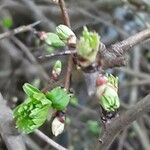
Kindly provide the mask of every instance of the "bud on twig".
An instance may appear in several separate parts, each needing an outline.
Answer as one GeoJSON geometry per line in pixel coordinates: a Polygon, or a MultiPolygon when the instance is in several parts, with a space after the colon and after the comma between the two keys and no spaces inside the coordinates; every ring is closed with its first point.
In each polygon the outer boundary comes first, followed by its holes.
{"type": "Polygon", "coordinates": [[[72,30],[68,27],[64,25],[60,25],[56,27],[56,32],[60,39],[66,43],[70,45],[75,45],[76,43],[76,36],[72,30]]]}
{"type": "Polygon", "coordinates": [[[77,43],[77,55],[81,58],[81,62],[79,59],[79,63],[82,67],[86,67],[90,65],[96,61],[96,57],[99,49],[100,41],[100,36],[95,32],[89,32],[87,28],[85,26],[84,29],[82,33],[82,35],[77,43]]]}
{"type": "Polygon", "coordinates": [[[57,60],[55,63],[52,71],[52,75],[55,80],[57,80],[61,72],[62,68],[62,64],[60,60],[57,60]]]}
{"type": "Polygon", "coordinates": [[[65,115],[62,116],[56,116],[53,121],[52,124],[52,131],[53,135],[57,136],[63,132],[65,125],[65,118],[66,120],[65,115]]]}
{"type": "Polygon", "coordinates": [[[47,32],[39,32],[38,35],[40,39],[40,40],[44,41],[47,45],[58,48],[61,47],[65,46],[65,43],[61,40],[57,34],[49,32],[45,33],[47,32]]]}
{"type": "Polygon", "coordinates": [[[70,95],[71,94],[67,93],[66,89],[59,87],[57,87],[55,88],[50,91],[46,93],[46,97],[52,102],[52,107],[57,110],[62,110],[66,109],[66,108],[69,103],[70,99],[70,95]]]}
{"type": "Polygon", "coordinates": [[[107,76],[100,75],[97,80],[96,85],[97,83],[97,90],[96,94],[99,99],[99,102],[101,106],[102,106],[105,111],[110,112],[116,111],[116,109],[118,109],[120,105],[118,94],[118,77],[114,77],[114,76],[110,74],[111,75],[105,75],[107,76]]]}

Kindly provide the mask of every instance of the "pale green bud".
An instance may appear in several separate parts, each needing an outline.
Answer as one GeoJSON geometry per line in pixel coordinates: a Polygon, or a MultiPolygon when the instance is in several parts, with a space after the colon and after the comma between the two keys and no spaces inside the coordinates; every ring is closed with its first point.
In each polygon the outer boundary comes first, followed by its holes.
{"type": "Polygon", "coordinates": [[[60,75],[62,68],[62,64],[60,60],[57,60],[54,65],[52,72],[52,74],[54,78],[58,78],[59,74],[60,75]]]}
{"type": "Polygon", "coordinates": [[[97,54],[99,49],[100,41],[100,37],[96,32],[92,32],[88,31],[88,30],[85,26],[84,29],[82,33],[82,35],[79,40],[77,44],[77,54],[84,59],[88,61],[89,64],[87,66],[95,61],[96,59],[97,54]]]}
{"type": "Polygon", "coordinates": [[[69,43],[67,44],[76,44],[76,36],[72,30],[68,27],[64,25],[60,25],[56,27],[56,33],[62,41],[67,42],[69,43]]]}
{"type": "Polygon", "coordinates": [[[105,111],[109,112],[114,111],[119,108],[120,104],[118,94],[118,77],[114,77],[113,75],[109,74],[108,76],[108,74],[105,76],[99,76],[97,80],[97,89],[96,94],[99,99],[99,102],[101,106],[102,106],[105,111]]]}
{"type": "Polygon", "coordinates": [[[49,32],[45,33],[47,32],[40,32],[38,33],[41,40],[44,41],[45,41],[46,44],[50,46],[58,48],[61,47],[65,46],[65,43],[61,40],[57,34],[49,32]]]}
{"type": "Polygon", "coordinates": [[[117,91],[113,88],[108,86],[108,88],[107,86],[103,94],[100,98],[99,100],[100,104],[103,108],[105,110],[108,112],[114,111],[120,107],[120,103],[117,91]]]}

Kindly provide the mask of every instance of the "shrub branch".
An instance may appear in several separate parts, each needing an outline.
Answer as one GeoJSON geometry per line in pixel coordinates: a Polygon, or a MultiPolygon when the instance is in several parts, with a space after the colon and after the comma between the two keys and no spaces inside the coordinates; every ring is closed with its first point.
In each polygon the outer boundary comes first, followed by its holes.
{"type": "Polygon", "coordinates": [[[117,136],[120,132],[121,131],[131,124],[131,123],[139,118],[146,113],[150,112],[150,94],[148,95],[137,103],[117,118],[114,119],[111,123],[112,124],[107,125],[105,130],[102,131],[105,131],[101,134],[100,138],[100,142],[97,144],[96,149],[97,150],[107,150],[117,136]]]}

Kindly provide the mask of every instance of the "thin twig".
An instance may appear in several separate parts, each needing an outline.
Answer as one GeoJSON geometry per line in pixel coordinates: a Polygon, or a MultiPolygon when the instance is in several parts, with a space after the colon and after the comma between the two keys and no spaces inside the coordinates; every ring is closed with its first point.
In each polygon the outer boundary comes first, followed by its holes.
{"type": "Polygon", "coordinates": [[[66,8],[65,1],[63,0],[59,0],[59,5],[61,9],[63,20],[65,25],[68,25],[66,26],[71,27],[70,21],[67,9],[66,8]]]}
{"type": "MultiPolygon", "coordinates": [[[[70,81],[72,69],[73,63],[73,62],[71,54],[68,59],[67,68],[67,73],[66,74],[64,86],[66,90],[68,90],[70,85],[70,81]]],[[[70,21],[67,9],[66,10],[65,1],[63,0],[59,0],[59,5],[61,9],[62,15],[65,25],[68,25],[66,26],[71,27],[70,22],[70,21]]]]}
{"type": "Polygon", "coordinates": [[[33,26],[34,27],[39,24],[40,24],[40,21],[37,21],[33,23],[25,26],[26,25],[21,26],[10,31],[8,31],[4,33],[0,34],[0,40],[6,38],[7,38],[13,35],[24,32],[33,30],[33,26]]]}
{"type": "Polygon", "coordinates": [[[27,6],[30,12],[35,20],[41,20],[41,24],[40,25],[45,29],[49,31],[50,30],[54,29],[55,28],[55,24],[49,19],[45,16],[43,12],[39,9],[37,3],[36,5],[36,1],[28,0],[19,0],[23,2],[23,4],[27,6]]]}
{"type": "MultiPolygon", "coordinates": [[[[133,129],[136,131],[139,138],[143,147],[145,150],[149,150],[150,144],[150,143],[148,139],[147,135],[144,131],[144,130],[141,129],[138,123],[139,122],[134,122],[133,125],[133,129]]],[[[135,47],[133,52],[134,56],[133,60],[132,64],[133,62],[133,70],[138,71],[136,72],[140,72],[140,47],[138,46],[136,47],[135,47]]],[[[129,104],[131,105],[135,105],[138,100],[138,88],[137,86],[133,86],[131,89],[130,98],[129,104]]],[[[138,79],[136,78],[134,78],[134,81],[138,81],[138,79]]]]}
{"type": "Polygon", "coordinates": [[[118,150],[122,150],[124,146],[125,139],[126,139],[128,131],[126,128],[121,135],[121,137],[119,137],[118,150]]]}
{"type": "Polygon", "coordinates": [[[52,146],[58,150],[68,150],[51,139],[42,132],[40,130],[36,130],[34,133],[39,137],[52,146]]]}
{"type": "Polygon", "coordinates": [[[50,58],[58,56],[67,55],[76,54],[77,51],[75,50],[65,50],[65,51],[54,53],[49,54],[42,56],[37,57],[39,58],[39,59],[50,58]]]}
{"type": "Polygon", "coordinates": [[[13,43],[14,41],[15,43],[21,50],[26,56],[29,60],[35,67],[36,68],[39,75],[44,81],[47,81],[49,79],[48,75],[41,65],[39,64],[34,56],[30,51],[27,46],[15,37],[13,37],[12,39],[13,43]]]}
{"type": "Polygon", "coordinates": [[[51,87],[52,89],[52,85],[56,82],[52,76],[48,81],[48,82],[47,86],[42,89],[41,91],[44,93],[48,92],[50,89],[51,87]]]}
{"type": "Polygon", "coordinates": [[[141,141],[142,147],[143,145],[144,150],[149,150],[150,146],[150,143],[149,138],[146,132],[143,130],[142,129],[137,122],[134,122],[133,125],[133,127],[136,132],[138,136],[140,141],[141,141]]]}
{"type": "MultiPolygon", "coordinates": [[[[132,60],[132,64],[133,68],[132,69],[137,72],[140,72],[140,58],[141,54],[140,51],[140,47],[138,46],[136,46],[133,51],[133,54],[134,56],[132,60]]],[[[134,105],[138,100],[138,87],[136,86],[132,86],[130,95],[130,99],[129,103],[130,105],[134,105]]],[[[138,79],[137,78],[133,78],[133,81],[138,81],[138,79]]]]}

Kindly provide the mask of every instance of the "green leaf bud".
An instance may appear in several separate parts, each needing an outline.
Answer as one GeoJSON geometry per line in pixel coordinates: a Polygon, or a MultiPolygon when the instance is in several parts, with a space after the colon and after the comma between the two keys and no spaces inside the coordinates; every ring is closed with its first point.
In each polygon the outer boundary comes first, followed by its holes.
{"type": "Polygon", "coordinates": [[[39,32],[39,36],[41,40],[45,41],[45,43],[52,47],[57,48],[66,46],[65,45],[65,43],[61,40],[57,34],[49,32],[45,33],[47,32],[39,32]]]}
{"type": "Polygon", "coordinates": [[[87,61],[87,64],[83,64],[85,65],[83,66],[81,62],[81,66],[86,67],[87,66],[94,62],[96,59],[97,54],[99,49],[100,41],[100,36],[95,32],[89,32],[87,28],[85,26],[84,29],[82,33],[82,35],[77,43],[77,53],[79,56],[87,61]]]}
{"type": "Polygon", "coordinates": [[[105,110],[108,112],[113,112],[114,111],[120,107],[120,103],[119,99],[118,94],[114,89],[110,87],[106,87],[105,91],[104,92],[99,101],[100,104],[104,109],[105,110]]]}
{"type": "Polygon", "coordinates": [[[46,37],[45,42],[49,45],[57,48],[65,46],[65,43],[61,40],[57,34],[53,33],[49,33],[51,32],[47,33],[47,39],[46,37]]]}
{"type": "Polygon", "coordinates": [[[53,77],[56,79],[57,79],[61,72],[62,68],[62,64],[60,60],[57,60],[54,65],[52,72],[53,77]]]}
{"type": "Polygon", "coordinates": [[[76,42],[76,36],[72,30],[68,27],[66,25],[62,25],[62,24],[56,27],[56,34],[58,35],[60,39],[66,43],[68,42],[68,44],[74,44],[75,46],[76,42]]]}
{"type": "Polygon", "coordinates": [[[70,98],[70,94],[67,93],[66,89],[59,87],[57,87],[51,90],[51,91],[46,93],[46,97],[52,102],[52,107],[57,110],[64,110],[67,106],[69,104],[70,98]]]}
{"type": "Polygon", "coordinates": [[[97,82],[97,89],[96,94],[99,99],[99,102],[101,106],[102,106],[105,111],[110,112],[114,111],[120,107],[120,103],[118,93],[118,77],[114,77],[113,75],[109,74],[109,75],[107,74],[106,76],[102,76],[102,75],[98,77],[97,82]]]}

